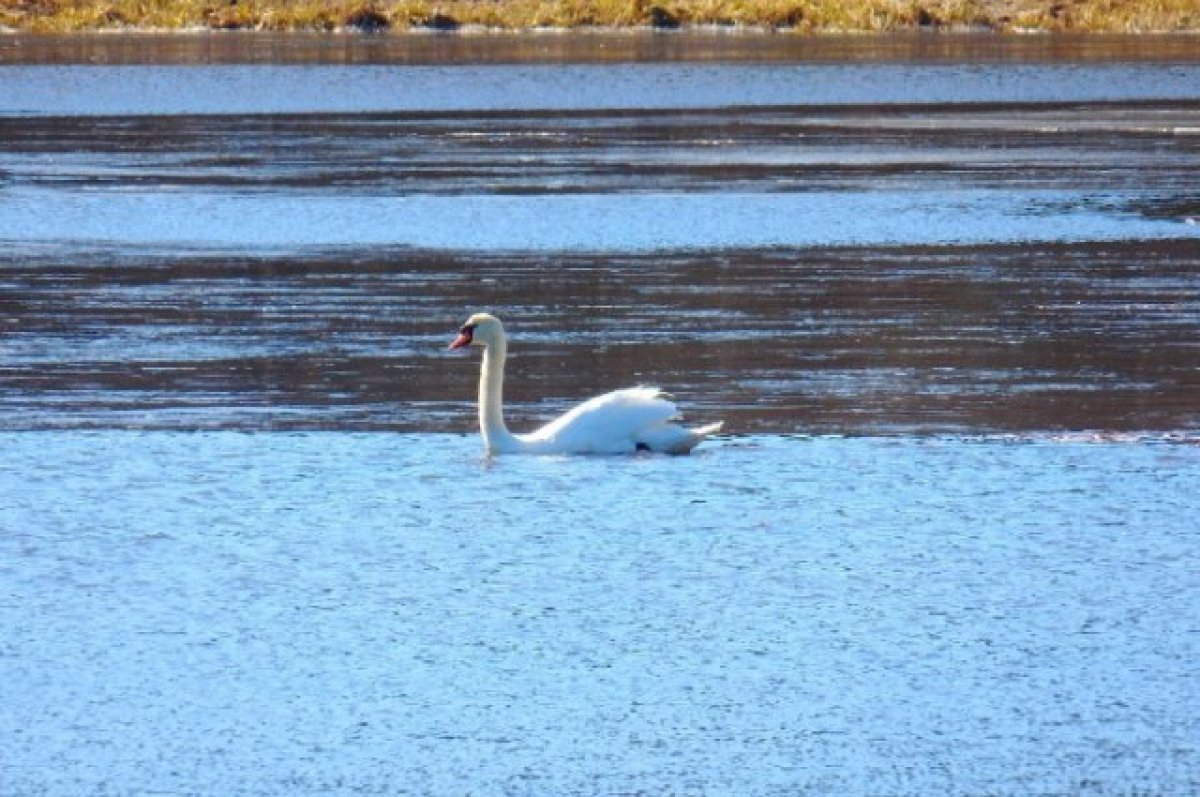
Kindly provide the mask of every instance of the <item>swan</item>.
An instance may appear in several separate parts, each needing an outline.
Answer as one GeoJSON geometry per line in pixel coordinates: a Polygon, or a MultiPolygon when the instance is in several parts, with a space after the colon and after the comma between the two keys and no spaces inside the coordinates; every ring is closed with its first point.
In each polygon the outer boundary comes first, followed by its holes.
{"type": "Polygon", "coordinates": [[[479,422],[487,454],[619,454],[648,451],[676,454],[687,454],[706,437],[722,428],[723,421],[691,429],[670,422],[678,416],[676,408],[658,388],[636,387],[613,391],[585,401],[539,429],[527,434],[513,434],[508,431],[503,417],[502,390],[507,347],[505,331],[499,318],[479,312],[468,319],[449,348],[455,350],[471,346],[483,347],[483,355],[479,388],[479,422]]]}

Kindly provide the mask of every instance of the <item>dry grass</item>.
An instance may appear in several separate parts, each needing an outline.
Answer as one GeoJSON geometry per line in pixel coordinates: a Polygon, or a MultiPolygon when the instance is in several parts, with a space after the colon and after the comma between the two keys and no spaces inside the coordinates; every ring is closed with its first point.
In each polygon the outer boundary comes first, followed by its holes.
{"type": "Polygon", "coordinates": [[[0,26],[35,32],[67,32],[121,28],[302,30],[452,28],[465,25],[504,29],[549,27],[719,25],[761,26],[803,32],[886,31],[925,27],[974,26],[1000,30],[1033,29],[1052,31],[1123,32],[1200,30],[1200,0],[375,0],[331,0],[95,0],[0,0],[0,26]]]}

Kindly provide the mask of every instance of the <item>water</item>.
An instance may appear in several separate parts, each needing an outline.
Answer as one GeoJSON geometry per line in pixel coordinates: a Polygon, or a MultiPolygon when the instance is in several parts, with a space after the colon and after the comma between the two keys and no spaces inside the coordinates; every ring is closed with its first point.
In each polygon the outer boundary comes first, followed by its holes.
{"type": "Polygon", "coordinates": [[[749,437],[710,446],[693,457],[479,459],[476,439],[452,435],[111,432],[5,434],[2,601],[5,756],[0,775],[8,793],[446,793],[468,788],[488,793],[926,794],[930,793],[1189,794],[1200,788],[1196,541],[1198,447],[1134,441],[749,437]]]}
{"type": "Polygon", "coordinates": [[[700,251],[607,254],[455,253],[403,249],[261,256],[96,249],[33,252],[11,260],[0,416],[7,428],[330,429],[465,431],[473,429],[477,359],[445,351],[470,309],[490,306],[507,319],[513,340],[506,400],[514,428],[525,429],[589,395],[631,383],[656,383],[672,391],[693,420],[726,419],[732,430],[783,433],[1003,432],[1032,433],[1086,430],[1196,435],[1200,306],[1197,248],[1188,241],[1114,243],[700,251]]]}
{"type": "Polygon", "coordinates": [[[358,67],[349,70],[339,66],[87,66],[8,66],[0,112],[87,115],[424,111],[630,109],[741,106],[852,105],[914,101],[930,103],[981,102],[1032,102],[1155,99],[1193,99],[1200,64],[1154,65],[1046,65],[840,64],[767,65],[731,64],[537,65],[358,67]]]}
{"type": "Polygon", "coordinates": [[[1200,78],[1192,39],[923,37],[281,37],[9,38],[0,43],[0,679],[0,794],[620,794],[1194,794],[1200,792],[1198,655],[1200,415],[1200,78]],[[726,421],[729,433],[686,457],[484,459],[473,424],[477,359],[445,351],[463,318],[483,308],[504,316],[513,339],[506,407],[513,427],[524,430],[598,391],[644,382],[670,389],[691,422],[726,421]]]}

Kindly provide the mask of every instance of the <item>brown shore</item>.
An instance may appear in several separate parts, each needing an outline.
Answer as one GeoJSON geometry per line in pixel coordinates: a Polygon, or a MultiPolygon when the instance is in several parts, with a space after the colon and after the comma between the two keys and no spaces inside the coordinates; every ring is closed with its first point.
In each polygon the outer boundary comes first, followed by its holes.
{"type": "Polygon", "coordinates": [[[256,31],[114,31],[55,34],[14,33],[0,36],[0,65],[101,64],[276,64],[381,65],[631,63],[1030,63],[1200,63],[1200,38],[1192,34],[1133,34],[1059,33],[1048,35],[1026,35],[976,31],[953,32],[903,31],[875,34],[787,35],[742,30],[731,32],[710,28],[690,28],[664,33],[642,28],[470,34],[395,33],[381,34],[256,31]]]}
{"type": "Polygon", "coordinates": [[[981,30],[1005,32],[1150,33],[1200,31],[1200,0],[1145,0],[1133,4],[1124,0],[849,0],[599,0],[349,0],[164,0],[152,3],[135,0],[0,0],[0,30],[41,34],[113,31],[247,30],[272,31],[361,31],[378,33],[416,31],[648,28],[655,29],[707,26],[801,33],[887,32],[911,30],[981,30]]]}

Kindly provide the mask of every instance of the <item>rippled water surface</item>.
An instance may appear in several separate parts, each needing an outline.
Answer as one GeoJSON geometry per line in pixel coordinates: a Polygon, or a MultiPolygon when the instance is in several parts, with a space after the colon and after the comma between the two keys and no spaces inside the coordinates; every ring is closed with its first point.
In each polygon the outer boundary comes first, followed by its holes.
{"type": "Polygon", "coordinates": [[[694,794],[1191,794],[1200,788],[1196,517],[1200,447],[1130,441],[751,437],[710,445],[691,457],[481,459],[471,436],[376,433],[201,433],[108,431],[12,433],[1,436],[3,637],[0,779],[11,793],[353,794],[357,793],[694,794]]]}
{"type": "Polygon", "coordinates": [[[1200,792],[1196,523],[1200,461],[1200,59],[1190,39],[938,37],[805,39],[706,35],[624,37],[109,37],[0,40],[0,627],[0,794],[1194,794],[1200,792]],[[687,457],[482,459],[473,424],[478,358],[445,351],[462,319],[479,308],[501,314],[512,337],[506,396],[511,425],[524,429],[597,392],[642,382],[670,389],[690,421],[725,420],[728,434],[687,457]]]}

